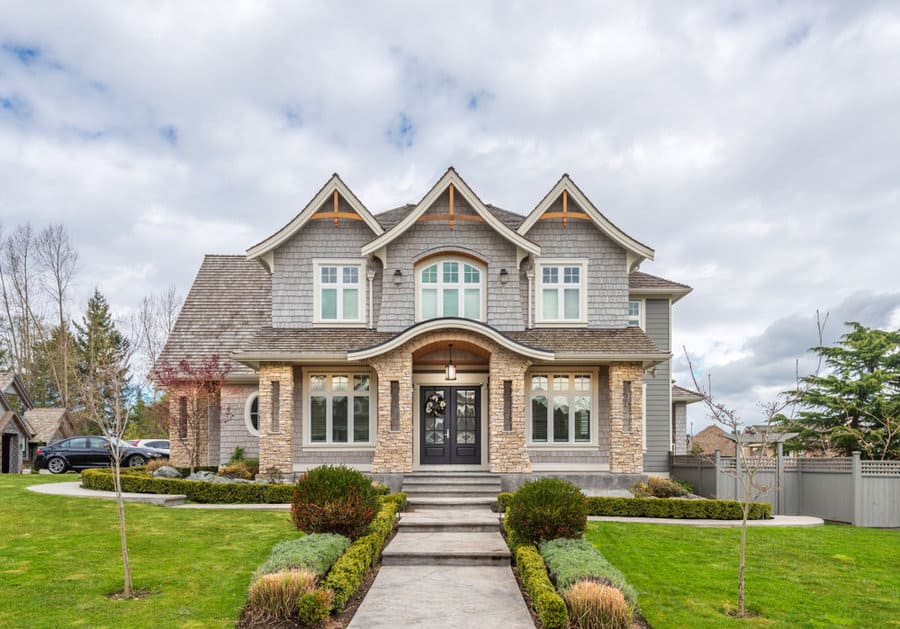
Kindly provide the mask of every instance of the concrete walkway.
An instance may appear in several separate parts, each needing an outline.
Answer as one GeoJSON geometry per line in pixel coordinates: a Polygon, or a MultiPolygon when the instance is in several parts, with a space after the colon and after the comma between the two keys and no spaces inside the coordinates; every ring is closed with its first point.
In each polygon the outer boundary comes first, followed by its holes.
{"type": "MultiPolygon", "coordinates": [[[[589,521],[674,525],[692,527],[704,527],[733,528],[742,526],[740,520],[688,519],[632,517],[598,516],[589,516],[589,521]]],[[[776,515],[770,520],[748,520],[747,527],[794,527],[803,528],[823,526],[825,520],[812,516],[798,516],[776,515]]]]}
{"type": "MultiPolygon", "coordinates": [[[[290,511],[290,504],[213,504],[185,503],[186,496],[174,494],[150,494],[123,492],[123,500],[127,502],[151,504],[173,508],[192,509],[247,510],[261,511],[290,511]]],[[[86,498],[115,499],[115,492],[82,488],[80,481],[68,482],[50,483],[27,486],[27,489],[36,493],[68,497],[86,498]]]]}

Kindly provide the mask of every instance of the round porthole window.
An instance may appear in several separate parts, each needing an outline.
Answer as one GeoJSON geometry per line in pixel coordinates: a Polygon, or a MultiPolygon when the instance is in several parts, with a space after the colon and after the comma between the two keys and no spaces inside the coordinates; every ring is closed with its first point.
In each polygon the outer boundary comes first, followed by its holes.
{"type": "Polygon", "coordinates": [[[259,397],[258,393],[253,393],[248,398],[245,405],[245,422],[249,433],[253,435],[259,435],[259,397]]]}

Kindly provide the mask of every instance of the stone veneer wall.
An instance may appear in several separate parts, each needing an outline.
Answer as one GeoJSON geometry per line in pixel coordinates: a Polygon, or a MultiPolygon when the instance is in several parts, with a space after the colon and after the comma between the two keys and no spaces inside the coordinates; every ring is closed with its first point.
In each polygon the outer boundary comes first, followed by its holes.
{"type": "Polygon", "coordinates": [[[642,410],[643,406],[642,392],[643,368],[639,363],[612,363],[609,369],[610,447],[610,471],[624,473],[641,473],[643,466],[642,410]],[[631,381],[630,430],[625,432],[624,425],[623,383],[627,381],[631,381]]]}
{"type": "Polygon", "coordinates": [[[414,448],[412,362],[413,352],[432,343],[453,342],[470,342],[491,351],[489,379],[488,420],[489,465],[492,472],[521,473],[532,471],[525,445],[525,373],[531,362],[474,333],[455,330],[446,330],[419,336],[391,352],[370,361],[378,376],[378,396],[377,437],[372,472],[382,474],[412,472],[414,448]],[[512,380],[512,431],[505,431],[503,423],[503,380],[512,380]],[[399,381],[399,430],[391,430],[390,381],[399,381]]]}
{"type": "Polygon", "coordinates": [[[260,472],[264,473],[274,467],[284,474],[293,474],[294,400],[294,370],[292,365],[276,363],[262,363],[259,369],[259,446],[260,472]],[[273,398],[272,382],[279,382],[278,415],[278,430],[273,430],[273,398]]]}

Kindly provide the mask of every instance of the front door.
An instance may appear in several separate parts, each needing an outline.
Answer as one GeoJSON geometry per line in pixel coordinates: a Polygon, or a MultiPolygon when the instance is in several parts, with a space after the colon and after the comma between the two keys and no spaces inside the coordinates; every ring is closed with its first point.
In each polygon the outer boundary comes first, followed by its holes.
{"type": "Polygon", "coordinates": [[[425,464],[479,464],[481,448],[480,427],[481,429],[480,387],[422,386],[420,397],[420,421],[421,425],[420,452],[420,463],[425,464]]]}

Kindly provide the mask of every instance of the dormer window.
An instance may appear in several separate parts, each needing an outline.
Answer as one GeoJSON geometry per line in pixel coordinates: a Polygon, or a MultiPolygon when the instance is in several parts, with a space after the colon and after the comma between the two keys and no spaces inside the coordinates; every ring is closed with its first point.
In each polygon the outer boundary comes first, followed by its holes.
{"type": "Polygon", "coordinates": [[[483,266],[472,260],[447,257],[436,259],[432,258],[420,264],[417,268],[417,320],[421,321],[442,317],[458,317],[482,321],[485,317],[485,293],[484,286],[485,270],[483,266]]]}
{"type": "Polygon", "coordinates": [[[358,260],[314,260],[314,322],[321,325],[364,324],[365,285],[363,279],[363,263],[358,260]]]}

